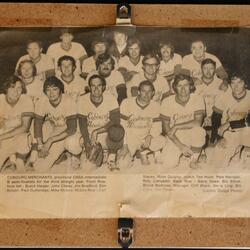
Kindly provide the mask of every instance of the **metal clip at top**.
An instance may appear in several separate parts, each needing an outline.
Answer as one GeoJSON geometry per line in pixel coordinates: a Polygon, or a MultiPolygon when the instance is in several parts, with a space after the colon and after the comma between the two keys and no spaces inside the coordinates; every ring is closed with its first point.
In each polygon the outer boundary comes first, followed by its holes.
{"type": "Polygon", "coordinates": [[[133,219],[129,218],[119,218],[118,221],[118,242],[121,246],[123,248],[127,248],[132,244],[133,240],[133,219]]]}
{"type": "Polygon", "coordinates": [[[117,13],[116,24],[119,25],[132,25],[131,20],[131,6],[129,4],[125,4],[125,3],[123,4],[118,4],[117,7],[117,13]]]}

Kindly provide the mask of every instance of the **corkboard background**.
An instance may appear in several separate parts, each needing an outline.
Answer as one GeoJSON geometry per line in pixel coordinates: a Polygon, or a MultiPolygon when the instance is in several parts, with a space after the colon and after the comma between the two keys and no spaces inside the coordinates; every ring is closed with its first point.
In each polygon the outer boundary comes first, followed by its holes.
{"type": "MultiPolygon", "coordinates": [[[[243,218],[221,219],[209,218],[203,219],[185,218],[171,219],[135,219],[135,240],[133,244],[134,247],[146,246],[193,247],[206,247],[211,246],[215,247],[238,246],[245,247],[250,246],[250,219],[243,218]]],[[[117,219],[73,219],[13,220],[9,219],[7,220],[0,220],[0,246],[74,246],[85,247],[89,246],[104,247],[113,247],[117,246],[117,219]]],[[[115,24],[116,14],[116,5],[98,4],[99,5],[89,4],[6,4],[0,4],[0,26],[4,27],[9,26],[34,26],[96,26],[111,25],[115,24]]],[[[138,5],[132,4],[132,14],[133,24],[138,25],[153,25],[175,27],[235,27],[240,26],[245,27],[250,26],[250,18],[249,16],[250,6],[229,6],[168,5],[138,5]]]]}

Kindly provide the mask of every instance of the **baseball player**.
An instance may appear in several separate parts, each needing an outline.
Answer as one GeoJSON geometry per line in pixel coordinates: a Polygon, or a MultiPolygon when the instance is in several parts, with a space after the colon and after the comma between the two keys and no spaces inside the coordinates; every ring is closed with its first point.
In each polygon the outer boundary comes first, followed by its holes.
{"type": "Polygon", "coordinates": [[[107,133],[109,128],[113,125],[120,125],[120,113],[118,104],[116,98],[108,93],[105,92],[106,82],[105,78],[101,77],[102,76],[96,74],[91,76],[88,81],[90,91],[91,92],[79,98],[78,107],[79,124],[81,133],[83,137],[85,150],[87,158],[90,156],[92,147],[99,143],[101,144],[104,150],[108,151],[107,162],[115,162],[115,158],[116,156],[115,152],[118,148],[112,152],[109,151],[110,147],[107,140],[107,133]]]}
{"type": "Polygon", "coordinates": [[[88,82],[90,77],[93,75],[97,74],[104,78],[105,78],[106,83],[106,87],[105,92],[106,92],[112,95],[116,98],[117,98],[119,105],[123,99],[126,98],[126,87],[124,79],[122,75],[119,71],[115,70],[115,61],[110,55],[106,54],[102,54],[100,55],[99,55],[96,61],[96,65],[97,71],[94,71],[89,74],[86,80],[88,82]]]}
{"type": "Polygon", "coordinates": [[[171,90],[170,85],[166,79],[162,76],[159,75],[158,72],[160,64],[158,57],[152,54],[148,54],[146,55],[145,55],[142,61],[143,67],[143,72],[135,75],[134,76],[127,84],[127,96],[129,97],[133,96],[137,96],[138,92],[138,87],[140,82],[147,80],[151,81],[153,83],[155,91],[154,95],[153,100],[159,103],[166,97],[171,94],[171,90]]]}
{"type": "MultiPolygon", "coordinates": [[[[82,150],[80,143],[80,135],[76,133],[77,124],[76,105],[72,98],[64,94],[64,85],[57,77],[53,76],[44,81],[44,92],[45,96],[36,103],[35,110],[35,123],[34,130],[38,145],[37,144],[38,155],[39,159],[34,164],[35,170],[44,172],[49,170],[64,151],[68,151],[71,155],[71,162],[77,162],[76,159],[80,154],[82,150]]],[[[72,166],[77,168],[78,166],[72,166]]]]}
{"type": "Polygon", "coordinates": [[[166,77],[167,80],[171,82],[176,74],[180,73],[180,72],[182,65],[182,57],[178,54],[174,52],[174,48],[173,44],[167,41],[161,41],[159,44],[159,56],[161,60],[160,63],[159,71],[159,75],[166,77]]]}
{"type": "Polygon", "coordinates": [[[191,43],[191,54],[187,55],[183,57],[182,68],[186,70],[187,70],[188,75],[189,75],[194,78],[195,82],[200,80],[202,76],[201,65],[202,60],[209,58],[216,62],[216,75],[223,80],[223,84],[219,88],[226,89],[228,84],[227,83],[228,76],[219,59],[214,55],[207,52],[206,51],[206,47],[205,43],[201,40],[197,40],[191,43]]]}
{"type": "Polygon", "coordinates": [[[221,166],[223,167],[228,166],[229,163],[234,154],[239,147],[243,146],[247,148],[250,147],[250,142],[249,138],[250,132],[249,125],[246,121],[247,116],[249,119],[250,107],[250,101],[249,103],[250,93],[246,88],[246,83],[243,74],[239,73],[233,73],[230,79],[230,84],[231,88],[226,92],[216,97],[215,104],[213,108],[212,121],[212,129],[211,142],[216,144],[215,147],[210,149],[209,154],[207,153],[208,158],[214,166],[221,166]],[[223,154],[223,162],[221,157],[223,154]]]}
{"type": "Polygon", "coordinates": [[[141,54],[141,42],[135,37],[133,37],[128,39],[127,45],[127,49],[128,55],[121,57],[117,66],[119,72],[120,71],[121,72],[126,82],[130,81],[134,75],[139,73],[143,71],[142,68],[142,61],[143,57],[141,54]]]}
{"type": "Polygon", "coordinates": [[[91,45],[91,48],[94,53],[94,55],[84,60],[82,66],[82,75],[85,79],[87,77],[89,73],[96,70],[96,59],[97,59],[99,55],[106,53],[108,45],[107,41],[105,39],[101,38],[93,41],[91,45]]]}
{"type": "Polygon", "coordinates": [[[55,74],[55,70],[52,58],[51,58],[47,55],[41,52],[43,51],[42,45],[40,41],[33,40],[29,40],[27,44],[27,54],[21,57],[18,61],[16,67],[16,73],[18,73],[17,71],[19,67],[20,62],[26,60],[32,60],[36,67],[36,74],[39,78],[43,82],[46,78],[55,74]]]}
{"type": "Polygon", "coordinates": [[[158,162],[160,161],[160,150],[162,149],[165,142],[165,138],[161,134],[161,121],[159,115],[160,106],[159,103],[152,101],[155,91],[152,82],[145,80],[140,83],[138,89],[138,95],[135,97],[131,97],[124,100],[123,101],[120,107],[121,116],[122,122],[125,132],[125,146],[130,155],[130,158],[132,161],[136,153],[138,153],[141,161],[142,165],[146,165],[150,164],[147,154],[153,152],[155,155],[155,161],[158,162]],[[153,146],[157,144],[157,147],[153,146]]]}
{"type": "Polygon", "coordinates": [[[181,157],[190,158],[190,167],[195,168],[199,167],[198,162],[198,158],[203,146],[205,142],[206,131],[201,127],[205,113],[205,109],[204,102],[202,97],[193,93],[195,89],[194,83],[191,77],[186,75],[180,74],[175,77],[173,84],[173,88],[176,94],[167,98],[162,102],[160,115],[163,123],[163,132],[167,138],[167,143],[162,152],[164,156],[164,162],[166,166],[173,167],[178,166],[181,157]]]}
{"type": "Polygon", "coordinates": [[[87,85],[85,80],[77,74],[75,76],[74,72],[76,68],[76,62],[74,58],[70,56],[63,56],[59,58],[58,62],[58,66],[61,72],[61,74],[58,78],[63,82],[64,86],[64,93],[72,97],[72,98],[76,103],[77,101],[79,96],[85,93],[87,89],[87,85]]]}
{"type": "Polygon", "coordinates": [[[85,49],[80,43],[74,42],[73,41],[74,37],[72,32],[68,29],[62,29],[60,38],[61,42],[57,42],[50,45],[47,51],[47,55],[48,55],[53,59],[56,71],[56,73],[57,77],[59,73],[60,76],[60,70],[58,67],[58,59],[64,55],[71,56],[76,60],[76,67],[75,74],[81,74],[81,66],[83,61],[87,58],[87,54],[85,49]]]}
{"type": "Polygon", "coordinates": [[[7,167],[12,167],[15,169],[23,169],[24,164],[17,164],[17,157],[23,160],[25,160],[30,151],[30,137],[29,132],[30,126],[34,113],[34,107],[33,103],[31,99],[28,95],[25,95],[26,91],[25,85],[20,78],[16,76],[12,76],[7,79],[3,85],[4,93],[0,95],[0,171],[7,167]]]}

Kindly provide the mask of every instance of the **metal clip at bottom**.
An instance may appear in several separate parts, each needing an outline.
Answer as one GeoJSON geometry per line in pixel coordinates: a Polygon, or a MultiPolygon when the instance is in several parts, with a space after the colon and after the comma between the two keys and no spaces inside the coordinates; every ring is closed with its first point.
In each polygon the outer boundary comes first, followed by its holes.
{"type": "Polygon", "coordinates": [[[133,240],[133,219],[129,218],[119,218],[118,221],[118,242],[121,246],[123,248],[127,248],[132,244],[133,240]]]}

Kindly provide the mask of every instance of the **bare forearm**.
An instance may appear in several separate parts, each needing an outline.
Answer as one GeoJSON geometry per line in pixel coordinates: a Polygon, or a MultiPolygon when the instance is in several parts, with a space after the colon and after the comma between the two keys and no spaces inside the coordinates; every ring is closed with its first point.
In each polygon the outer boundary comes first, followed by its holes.
{"type": "Polygon", "coordinates": [[[12,130],[1,135],[0,134],[0,139],[1,141],[4,140],[15,137],[16,136],[23,133],[27,132],[29,130],[25,127],[23,126],[19,126],[21,127],[18,127],[12,130]]]}

